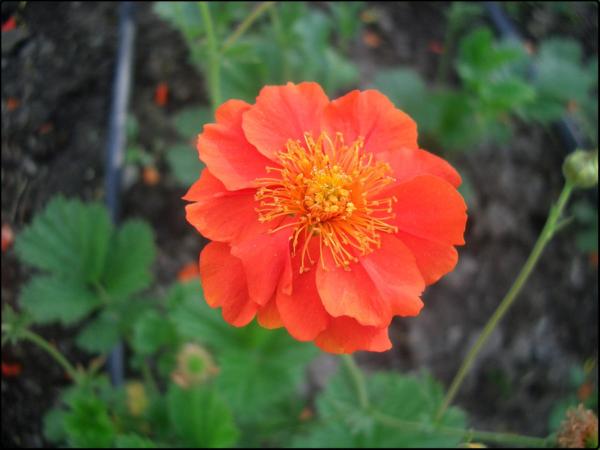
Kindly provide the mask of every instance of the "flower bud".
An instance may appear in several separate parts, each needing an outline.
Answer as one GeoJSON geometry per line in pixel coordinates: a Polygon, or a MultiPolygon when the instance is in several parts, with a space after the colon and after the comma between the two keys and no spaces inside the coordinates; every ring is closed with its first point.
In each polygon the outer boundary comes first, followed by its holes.
{"type": "Polygon", "coordinates": [[[564,448],[598,448],[598,419],[591,410],[586,410],[581,403],[577,408],[570,408],[566,414],[566,418],[561,425],[557,439],[559,447],[564,448]]]}
{"type": "Polygon", "coordinates": [[[598,182],[598,150],[593,151],[577,150],[567,156],[563,165],[563,173],[566,179],[576,187],[583,188],[589,188],[595,186],[598,182]]]}
{"type": "Polygon", "coordinates": [[[141,416],[147,408],[148,404],[148,400],[143,383],[136,381],[131,381],[125,386],[126,394],[126,399],[127,407],[131,415],[135,417],[141,416]]]}
{"type": "Polygon", "coordinates": [[[202,347],[196,344],[187,343],[180,351],[177,357],[177,368],[171,375],[174,382],[183,388],[187,388],[204,383],[209,379],[218,373],[218,369],[209,353],[202,347]]]}

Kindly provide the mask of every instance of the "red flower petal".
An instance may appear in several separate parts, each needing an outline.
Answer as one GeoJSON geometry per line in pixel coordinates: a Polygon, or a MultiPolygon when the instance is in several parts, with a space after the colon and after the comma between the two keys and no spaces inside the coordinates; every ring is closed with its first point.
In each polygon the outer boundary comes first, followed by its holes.
{"type": "Polygon", "coordinates": [[[298,273],[298,269],[294,266],[293,273],[292,293],[289,295],[279,290],[277,297],[277,307],[281,316],[282,322],[290,334],[295,338],[301,341],[308,341],[312,340],[327,327],[330,317],[325,310],[318,294],[315,279],[315,275],[316,271],[313,269],[301,274],[298,273]]]}
{"type": "Polygon", "coordinates": [[[415,258],[420,271],[427,285],[434,283],[447,273],[454,269],[458,260],[458,253],[454,246],[450,244],[444,244],[417,237],[406,232],[399,231],[396,235],[411,251],[415,258]]]}
{"type": "Polygon", "coordinates": [[[247,279],[249,293],[252,300],[260,305],[266,304],[273,296],[282,276],[286,261],[290,258],[289,239],[291,232],[290,227],[275,233],[268,233],[270,226],[262,225],[263,230],[252,237],[246,235],[244,239],[237,243],[232,244],[231,253],[240,259],[244,268],[247,279]]]}
{"type": "Polygon", "coordinates": [[[303,140],[304,132],[311,132],[316,138],[321,130],[321,119],[322,113],[329,100],[320,86],[313,82],[304,82],[296,85],[288,82],[286,86],[266,86],[260,91],[255,104],[244,114],[242,126],[247,139],[264,155],[270,159],[277,161],[277,153],[283,151],[288,140],[303,140]]]}
{"type": "Polygon", "coordinates": [[[341,131],[347,144],[354,142],[359,136],[363,137],[365,142],[364,151],[368,153],[377,153],[381,151],[394,151],[404,147],[413,148],[418,148],[417,141],[417,128],[415,122],[406,114],[395,107],[387,97],[375,90],[359,91],[355,90],[331,102],[326,109],[324,119],[325,127],[332,136],[341,131]]]}
{"type": "Polygon", "coordinates": [[[400,184],[391,191],[396,196],[397,201],[394,205],[394,210],[396,217],[393,221],[394,225],[398,226],[399,230],[433,242],[447,244],[460,245],[464,244],[464,232],[467,218],[466,211],[466,205],[462,197],[452,185],[438,177],[429,175],[422,175],[400,184]]]}
{"type": "Polygon", "coordinates": [[[376,154],[377,159],[389,163],[392,169],[393,175],[398,184],[408,180],[416,176],[428,174],[438,176],[457,188],[462,182],[461,178],[457,171],[447,162],[441,158],[427,151],[421,149],[405,147],[394,151],[383,151],[376,154]]]}
{"type": "Polygon", "coordinates": [[[279,328],[283,326],[279,312],[277,308],[275,297],[264,306],[259,309],[257,313],[257,320],[259,324],[263,327],[268,329],[272,329],[279,328]]]}
{"type": "Polygon", "coordinates": [[[360,262],[371,279],[383,301],[389,304],[393,315],[408,316],[414,316],[418,315],[423,306],[420,296],[425,286],[423,278],[417,266],[414,256],[406,245],[395,237],[387,234],[381,234],[381,247],[368,255],[360,258],[360,262]]]}
{"type": "Polygon", "coordinates": [[[359,264],[352,264],[350,271],[335,266],[331,260],[328,252],[324,252],[323,255],[326,261],[326,270],[319,262],[316,275],[316,281],[318,292],[326,311],[333,317],[350,316],[363,325],[382,327],[388,326],[392,316],[390,306],[379,294],[373,282],[364,268],[359,264]]]}
{"type": "Polygon", "coordinates": [[[255,179],[266,176],[266,166],[274,166],[274,163],[258,152],[255,147],[247,141],[242,129],[242,115],[252,107],[245,102],[238,100],[229,100],[219,107],[216,112],[216,124],[205,124],[203,131],[198,137],[197,146],[200,158],[206,165],[213,175],[223,182],[227,189],[234,190],[252,187],[255,179]]]}
{"type": "Polygon", "coordinates": [[[224,185],[205,169],[200,178],[190,189],[183,199],[196,201],[186,206],[186,218],[198,231],[211,240],[229,242],[247,232],[249,228],[249,224],[255,227],[259,226],[255,209],[254,190],[227,191],[224,185]]]}
{"type": "Polygon", "coordinates": [[[337,353],[352,353],[360,350],[377,352],[381,352],[391,349],[391,343],[388,336],[388,329],[365,326],[361,325],[354,319],[347,317],[339,317],[331,320],[329,327],[318,336],[315,341],[316,345],[326,352],[337,353]]]}
{"type": "Polygon", "coordinates": [[[229,246],[223,243],[211,242],[202,250],[200,257],[200,271],[205,298],[210,307],[222,307],[222,315],[226,321],[235,326],[245,326],[253,319],[258,308],[257,304],[250,300],[248,293],[245,274],[240,260],[231,255],[229,246]]]}

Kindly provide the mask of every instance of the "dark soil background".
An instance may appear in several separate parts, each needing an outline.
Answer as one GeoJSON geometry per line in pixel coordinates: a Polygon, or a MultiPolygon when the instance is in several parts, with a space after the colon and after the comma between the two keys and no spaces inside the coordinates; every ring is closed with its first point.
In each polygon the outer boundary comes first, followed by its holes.
{"type": "MultiPolygon", "coordinates": [[[[18,28],[2,34],[2,117],[1,220],[18,233],[53,195],[60,193],[85,199],[102,199],[104,152],[117,40],[118,3],[79,2],[57,3],[3,2],[2,21],[16,13],[18,28]]],[[[561,164],[566,151],[554,131],[521,124],[510,146],[486,146],[453,158],[453,163],[472,186],[467,235],[456,270],[426,292],[424,311],[415,319],[396,319],[390,333],[395,347],[384,354],[358,354],[359,361],[370,369],[389,368],[412,372],[425,367],[447,385],[467,351],[519,271],[543,225],[549,207],[562,188],[561,164]]],[[[541,436],[548,432],[547,419],[553,405],[571,391],[568,372],[589,358],[598,358],[598,264],[575,248],[573,231],[570,227],[551,243],[518,301],[490,340],[456,401],[468,411],[474,427],[498,431],[507,430],[541,436]]],[[[169,117],[183,107],[206,102],[202,78],[187,62],[187,50],[178,33],[153,14],[151,4],[141,3],[138,7],[133,89],[130,108],[140,123],[139,142],[149,149],[176,140],[169,117]],[[163,81],[170,87],[168,104],[161,108],[154,103],[155,87],[163,81]]],[[[431,42],[444,42],[446,3],[385,3],[373,6],[383,12],[378,23],[370,27],[381,36],[381,45],[376,49],[357,41],[353,54],[365,84],[379,67],[400,64],[415,68],[432,81],[440,56],[430,50],[431,42]]],[[[20,376],[2,376],[2,447],[48,446],[42,435],[42,418],[68,379],[46,354],[29,344],[2,348],[2,361],[22,365],[20,376]]],[[[159,165],[161,182],[150,186],[139,180],[128,186],[122,196],[124,217],[139,216],[152,223],[160,252],[155,267],[158,283],[171,283],[184,263],[195,260],[203,240],[185,223],[181,190],[171,178],[164,165],[159,165]]],[[[559,13],[546,5],[532,4],[514,12],[522,31],[532,42],[558,34],[578,38],[588,55],[597,54],[597,9],[591,3],[573,5],[574,21],[562,21],[559,13]]],[[[15,305],[21,286],[29,274],[18,262],[12,249],[2,253],[2,304],[15,305]]],[[[48,327],[36,330],[76,362],[87,363],[91,357],[76,350],[71,342],[75,330],[48,327]]],[[[317,385],[331,363],[330,356],[319,357],[312,370],[317,385]]]]}

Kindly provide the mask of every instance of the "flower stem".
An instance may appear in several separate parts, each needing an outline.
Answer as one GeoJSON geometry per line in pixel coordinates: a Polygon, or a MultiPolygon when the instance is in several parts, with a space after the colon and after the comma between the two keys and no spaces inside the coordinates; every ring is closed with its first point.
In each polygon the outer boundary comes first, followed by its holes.
{"type": "Polygon", "coordinates": [[[547,220],[528,258],[513,284],[485,326],[481,334],[463,361],[458,372],[455,376],[447,393],[436,415],[438,422],[442,417],[457,393],[465,377],[471,368],[479,352],[517,297],[539,259],[545,247],[557,230],[557,224],[564,208],[567,203],[573,188],[572,184],[566,182],[557,202],[550,210],[547,220]]]}
{"type": "Polygon", "coordinates": [[[21,330],[19,334],[22,339],[27,340],[35,344],[44,350],[59,364],[60,364],[74,382],[77,382],[79,378],[79,373],[75,368],[65,357],[62,353],[42,337],[39,335],[29,330],[21,330]]]}
{"type": "Polygon", "coordinates": [[[200,2],[199,5],[200,10],[203,20],[207,38],[209,56],[208,71],[208,81],[212,107],[213,113],[221,103],[220,82],[220,57],[218,49],[211,15],[208,3],[206,2],[200,2]]]}
{"type": "Polygon", "coordinates": [[[363,374],[360,369],[357,365],[352,355],[348,354],[342,354],[341,357],[344,364],[353,382],[357,395],[359,402],[360,407],[363,409],[367,409],[369,406],[369,401],[365,381],[363,374]]]}
{"type": "Polygon", "coordinates": [[[221,48],[221,52],[225,52],[228,48],[232,46],[237,40],[261,15],[276,3],[273,1],[268,1],[262,3],[255,7],[253,11],[243,20],[229,37],[224,43],[221,48]]]}
{"type": "Polygon", "coordinates": [[[413,432],[417,430],[427,433],[432,433],[458,437],[464,437],[470,440],[477,440],[502,444],[507,444],[522,447],[547,447],[549,444],[549,439],[521,435],[510,433],[502,433],[468,430],[444,426],[439,426],[429,423],[415,422],[402,420],[377,411],[372,411],[372,417],[383,425],[405,431],[413,432]]]}

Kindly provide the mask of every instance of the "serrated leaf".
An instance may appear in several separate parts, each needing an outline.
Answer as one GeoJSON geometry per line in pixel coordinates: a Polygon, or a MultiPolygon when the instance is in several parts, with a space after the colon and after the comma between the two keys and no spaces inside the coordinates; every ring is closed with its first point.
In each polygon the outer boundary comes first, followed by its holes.
{"type": "Polygon", "coordinates": [[[110,311],[103,311],[100,315],[85,326],[76,338],[76,342],[79,347],[91,353],[107,353],[116,345],[120,338],[119,319],[110,311]]]}
{"type": "Polygon", "coordinates": [[[299,343],[280,330],[266,330],[253,324],[246,327],[247,334],[255,334],[244,341],[255,342],[254,346],[247,348],[237,347],[222,349],[218,357],[219,375],[216,382],[223,396],[242,420],[247,421],[251,419],[256,420],[261,416],[267,416],[274,404],[295,394],[299,384],[304,377],[307,365],[316,355],[316,348],[306,343],[299,343]]]}
{"type": "Polygon", "coordinates": [[[101,276],[105,261],[112,228],[108,214],[105,208],[97,203],[85,204],[77,200],[68,200],[63,197],[55,197],[42,212],[35,217],[31,225],[21,232],[17,237],[15,247],[20,258],[25,262],[37,268],[62,276],[92,283],[97,282],[101,276]]]}
{"type": "Polygon", "coordinates": [[[60,443],[65,441],[67,437],[64,427],[64,419],[66,414],[64,410],[60,408],[53,408],[44,415],[43,422],[43,433],[45,438],[49,441],[55,443],[60,443]]]}
{"type": "Polygon", "coordinates": [[[28,311],[35,322],[44,323],[59,321],[66,325],[74,323],[88,315],[101,304],[100,299],[78,280],[60,278],[56,276],[39,275],[31,279],[23,289],[20,298],[20,303],[23,308],[28,311]]]}
{"type": "Polygon", "coordinates": [[[165,345],[172,342],[176,339],[176,333],[171,323],[165,320],[164,316],[155,310],[149,310],[137,318],[133,328],[132,345],[135,351],[143,355],[148,355],[155,352],[165,345]]]}
{"type": "Polygon", "coordinates": [[[110,418],[106,404],[96,397],[89,395],[77,395],[70,404],[71,408],[64,416],[64,424],[70,446],[75,447],[79,447],[106,448],[112,445],[115,433],[115,427],[110,418]]]}
{"type": "Polygon", "coordinates": [[[116,297],[126,297],[147,287],[150,283],[152,278],[150,269],[156,254],[153,232],[149,225],[139,220],[129,220],[122,225],[111,241],[110,250],[102,276],[102,285],[109,295],[116,297]]]}
{"type": "MultiPolygon", "coordinates": [[[[346,371],[342,370],[330,380],[326,388],[317,398],[317,406],[319,413],[319,420],[308,434],[299,437],[294,441],[295,446],[305,445],[309,447],[316,447],[324,444],[322,440],[330,435],[346,447],[361,448],[370,448],[391,447],[395,448],[434,447],[455,447],[462,439],[438,434],[433,429],[429,431],[417,430],[409,426],[404,430],[383,425],[367,410],[361,410],[354,386],[346,371]],[[345,428],[346,436],[341,432],[345,428]]],[[[443,398],[443,392],[440,385],[428,375],[423,375],[418,378],[389,372],[373,374],[366,381],[370,403],[377,412],[405,421],[429,426],[434,423],[436,411],[443,398]]],[[[465,428],[465,415],[456,408],[450,408],[442,420],[442,424],[449,427],[465,428]]]]}
{"type": "Polygon", "coordinates": [[[199,159],[197,150],[190,146],[186,145],[177,145],[166,150],[166,156],[167,161],[176,180],[183,186],[189,186],[193,183],[198,180],[200,173],[205,166],[199,159]]]}
{"type": "Polygon", "coordinates": [[[133,433],[129,433],[127,434],[117,435],[115,441],[115,448],[157,448],[157,445],[151,440],[143,436],[133,433]]]}
{"type": "Polygon", "coordinates": [[[176,114],[173,120],[174,126],[181,137],[187,140],[194,141],[197,135],[201,133],[204,125],[213,121],[213,116],[210,108],[203,106],[193,106],[180,111],[176,114]]]}
{"type": "Polygon", "coordinates": [[[217,393],[203,386],[199,386],[185,390],[172,383],[167,394],[167,406],[172,427],[177,433],[188,445],[202,448],[211,447],[219,448],[231,446],[237,441],[238,431],[234,423],[232,414],[225,403],[218,397],[217,393]]]}

